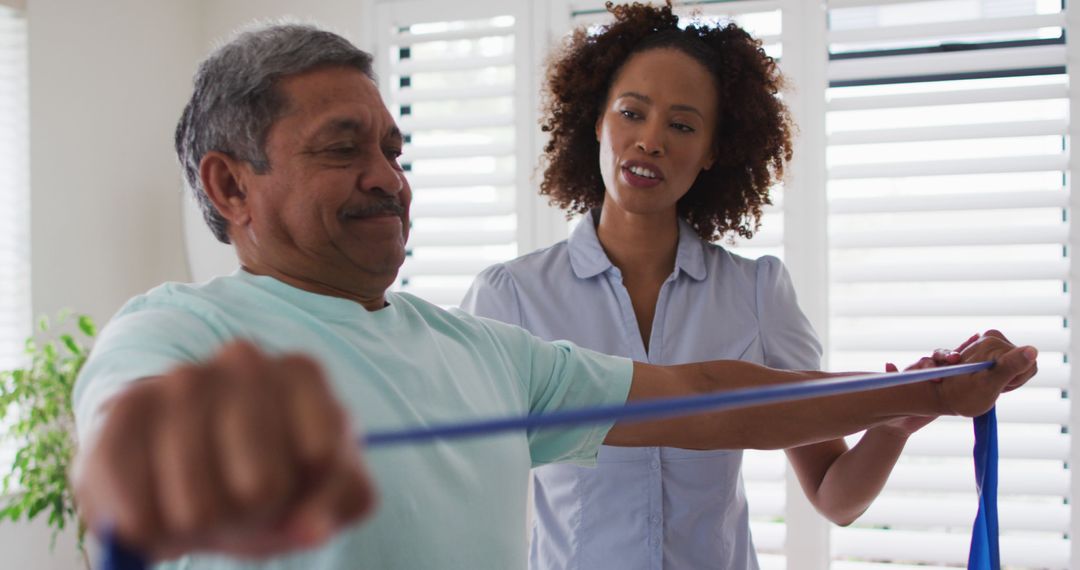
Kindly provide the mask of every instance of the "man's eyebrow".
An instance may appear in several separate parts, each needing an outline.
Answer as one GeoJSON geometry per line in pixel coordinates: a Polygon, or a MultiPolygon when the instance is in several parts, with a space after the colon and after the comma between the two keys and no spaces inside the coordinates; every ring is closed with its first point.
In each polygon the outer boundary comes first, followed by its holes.
{"type": "Polygon", "coordinates": [[[326,122],[313,133],[311,137],[312,139],[335,135],[341,133],[357,133],[365,130],[365,125],[355,119],[349,118],[335,118],[326,122]]]}
{"type": "MultiPolygon", "coordinates": [[[[632,91],[630,92],[625,92],[619,95],[618,98],[629,98],[637,100],[647,104],[651,104],[653,103],[652,99],[645,95],[632,91]]],[[[675,104],[671,106],[671,110],[690,112],[696,114],[704,119],[703,113],[698,109],[690,105],[682,104],[675,104]]]]}

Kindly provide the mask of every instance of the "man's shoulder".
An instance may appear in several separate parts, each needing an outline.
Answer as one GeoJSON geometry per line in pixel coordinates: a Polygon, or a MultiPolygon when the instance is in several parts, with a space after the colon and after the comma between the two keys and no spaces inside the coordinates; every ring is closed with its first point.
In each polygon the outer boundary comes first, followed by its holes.
{"type": "Polygon", "coordinates": [[[468,330],[474,331],[484,328],[489,320],[471,314],[456,307],[444,307],[413,294],[401,291],[387,293],[388,302],[399,305],[399,313],[406,313],[410,315],[405,318],[423,323],[423,326],[435,326],[441,328],[447,327],[451,330],[463,331],[468,330]]]}
{"type": "Polygon", "coordinates": [[[112,317],[103,330],[103,334],[110,339],[125,339],[125,343],[150,344],[157,342],[219,342],[235,336],[245,336],[244,317],[253,303],[266,303],[266,298],[234,274],[199,283],[166,282],[128,300],[112,317]]]}
{"type": "Polygon", "coordinates": [[[224,304],[223,299],[233,295],[236,289],[243,286],[234,275],[218,277],[201,283],[166,282],[132,298],[122,306],[116,315],[118,317],[133,313],[154,310],[168,311],[172,310],[199,313],[224,304]]]}

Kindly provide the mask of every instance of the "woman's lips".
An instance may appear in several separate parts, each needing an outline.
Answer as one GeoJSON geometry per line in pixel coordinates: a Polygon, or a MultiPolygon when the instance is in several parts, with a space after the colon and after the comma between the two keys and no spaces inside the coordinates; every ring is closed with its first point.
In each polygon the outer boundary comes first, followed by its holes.
{"type": "Polygon", "coordinates": [[[645,188],[653,187],[662,182],[663,178],[657,169],[649,165],[630,163],[622,165],[621,170],[624,180],[630,185],[634,187],[645,188]],[[642,169],[650,171],[655,177],[646,176],[633,172],[633,170],[640,170],[642,169]]]}

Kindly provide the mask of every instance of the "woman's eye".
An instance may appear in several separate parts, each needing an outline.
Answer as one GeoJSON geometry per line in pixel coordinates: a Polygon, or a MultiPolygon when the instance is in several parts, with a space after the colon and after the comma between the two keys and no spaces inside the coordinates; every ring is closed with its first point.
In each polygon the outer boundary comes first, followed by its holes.
{"type": "Polygon", "coordinates": [[[671,126],[680,132],[689,133],[695,132],[694,128],[688,125],[680,123],[672,123],[671,126]]]}
{"type": "Polygon", "coordinates": [[[640,115],[633,111],[627,110],[620,110],[619,113],[624,117],[630,119],[635,119],[640,118],[640,115]]]}

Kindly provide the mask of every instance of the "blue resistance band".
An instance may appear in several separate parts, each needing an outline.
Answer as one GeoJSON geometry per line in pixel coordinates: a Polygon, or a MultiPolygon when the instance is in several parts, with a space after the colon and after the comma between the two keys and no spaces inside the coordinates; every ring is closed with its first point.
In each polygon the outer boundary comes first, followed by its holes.
{"type": "MultiPolygon", "coordinates": [[[[902,372],[828,378],[761,387],[745,388],[698,396],[669,398],[633,402],[618,406],[604,406],[521,416],[455,423],[439,424],[410,429],[370,432],[361,442],[369,449],[493,435],[547,427],[567,427],[621,421],[644,421],[684,415],[872,390],[973,373],[991,368],[994,362],[981,362],[902,372]]],[[[996,436],[992,444],[993,461],[986,461],[982,469],[977,466],[978,473],[988,473],[987,479],[992,479],[993,487],[985,486],[980,474],[980,519],[976,520],[975,531],[979,532],[979,520],[985,520],[979,545],[980,552],[992,553],[993,565],[969,565],[969,569],[997,570],[996,461],[996,436]],[[993,509],[984,509],[988,503],[993,509]]],[[[101,570],[143,570],[147,567],[140,555],[121,544],[112,533],[105,533],[101,570]]],[[[978,419],[990,416],[991,433],[996,434],[992,412],[978,419]]],[[[971,561],[975,560],[976,538],[973,534],[971,561]]],[[[982,433],[976,429],[977,438],[982,433]]]]}
{"type": "Polygon", "coordinates": [[[997,427],[996,412],[993,407],[989,412],[974,419],[975,440],[974,453],[976,480],[979,498],[979,506],[973,529],[968,566],[969,570],[1000,570],[998,513],[997,508],[998,467],[997,427]]]}

